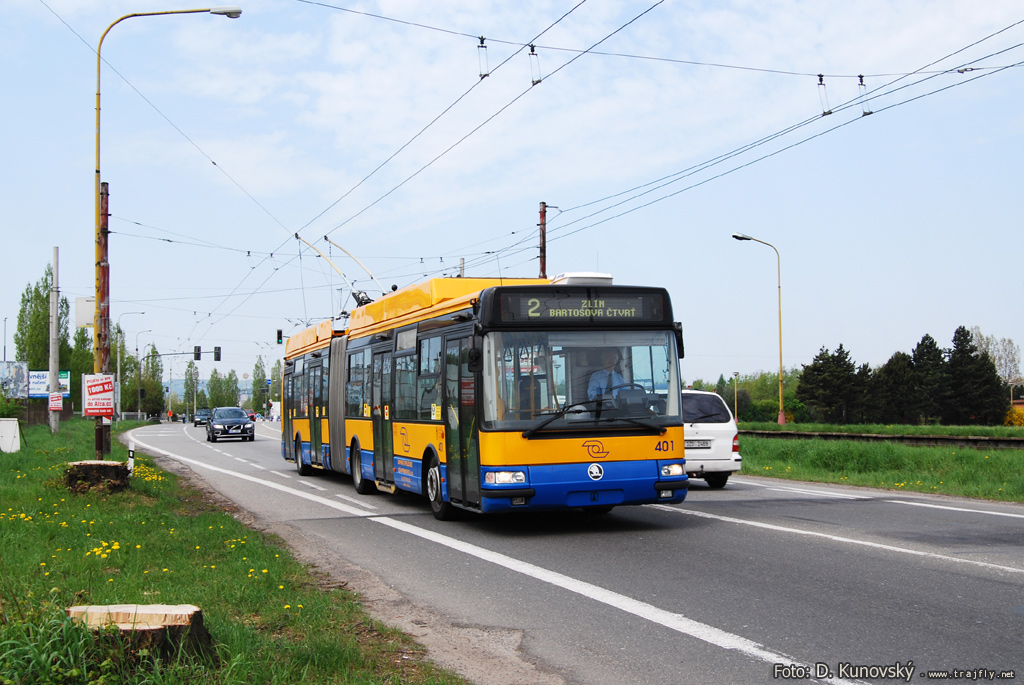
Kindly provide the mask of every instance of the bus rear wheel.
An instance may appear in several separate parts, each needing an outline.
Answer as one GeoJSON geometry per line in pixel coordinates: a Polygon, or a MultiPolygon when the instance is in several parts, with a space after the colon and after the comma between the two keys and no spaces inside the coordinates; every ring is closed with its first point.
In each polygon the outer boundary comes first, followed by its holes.
{"type": "Polygon", "coordinates": [[[301,442],[297,439],[294,446],[294,450],[296,469],[299,476],[308,476],[312,474],[312,467],[303,463],[302,458],[302,453],[301,442]]]}
{"type": "Polygon", "coordinates": [[[361,456],[359,450],[352,449],[351,465],[353,486],[356,492],[361,495],[365,495],[370,494],[376,491],[375,485],[372,481],[368,481],[363,477],[361,469],[361,456]]]}
{"type": "Polygon", "coordinates": [[[437,455],[431,455],[427,472],[426,487],[426,495],[430,502],[433,515],[438,520],[445,521],[454,519],[458,511],[450,503],[443,501],[442,487],[439,463],[437,455]]]}

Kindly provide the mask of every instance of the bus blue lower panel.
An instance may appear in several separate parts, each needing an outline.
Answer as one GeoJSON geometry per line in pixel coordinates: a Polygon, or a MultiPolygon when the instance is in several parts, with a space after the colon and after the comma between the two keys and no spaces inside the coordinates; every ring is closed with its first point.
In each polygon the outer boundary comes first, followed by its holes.
{"type": "MultiPolygon", "coordinates": [[[[600,507],[654,503],[678,503],[686,499],[688,480],[684,477],[663,480],[659,475],[659,464],[653,461],[623,461],[598,464],[602,469],[601,477],[596,480],[589,475],[590,463],[530,466],[523,469],[527,474],[528,483],[505,486],[483,486],[482,508],[484,512],[499,512],[517,509],[557,509],[594,506],[600,507]],[[512,495],[530,491],[525,505],[512,505],[512,495]],[[655,483],[662,483],[662,487],[673,490],[671,497],[660,497],[655,483]],[[509,491],[509,496],[502,496],[503,491],[509,491]]],[[[483,472],[490,470],[510,470],[510,468],[490,469],[484,467],[483,472]]]]}
{"type": "MultiPolygon", "coordinates": [[[[331,461],[330,445],[325,444],[321,446],[321,466],[323,469],[332,471],[337,470],[331,461]]],[[[300,449],[300,453],[295,455],[297,459],[301,460],[301,463],[307,465],[311,464],[310,442],[300,442],[298,445],[300,449]]],[[[287,459],[284,442],[282,442],[281,451],[282,458],[288,461],[295,461],[287,459]]]]}

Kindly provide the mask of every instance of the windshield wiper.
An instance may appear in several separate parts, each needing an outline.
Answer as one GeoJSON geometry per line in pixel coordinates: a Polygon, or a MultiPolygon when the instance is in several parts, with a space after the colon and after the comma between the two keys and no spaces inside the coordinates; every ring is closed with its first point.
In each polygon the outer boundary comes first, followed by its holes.
{"type": "MultiPolygon", "coordinates": [[[[563,417],[569,413],[588,413],[587,405],[600,402],[603,400],[589,400],[584,402],[569,404],[564,407],[537,425],[522,432],[522,437],[528,439],[556,420],[563,417]],[[582,407],[582,409],[571,410],[582,407]]],[[[594,419],[599,422],[623,421],[657,432],[660,436],[666,432],[665,428],[652,422],[637,418],[625,416],[607,416],[602,419],[599,414],[594,419]]]]}
{"type": "Polygon", "coordinates": [[[655,431],[660,435],[663,435],[666,431],[665,427],[656,424],[652,422],[627,416],[610,416],[601,420],[604,421],[622,421],[626,422],[655,431]]]}
{"type": "MultiPolygon", "coordinates": [[[[722,416],[719,412],[714,412],[712,413],[706,413],[692,419],[684,419],[684,422],[689,423],[696,423],[701,422],[706,419],[714,418],[718,418],[722,416]]],[[[720,421],[723,422],[728,422],[726,421],[720,421]]]]}
{"type": "MultiPolygon", "coordinates": [[[[586,402],[579,402],[566,405],[551,416],[532,428],[523,431],[522,438],[529,439],[542,429],[556,420],[563,417],[567,414],[575,407],[582,407],[598,400],[589,400],[586,402]]],[[[577,409],[574,413],[584,413],[589,410],[585,409],[577,409]]]]}

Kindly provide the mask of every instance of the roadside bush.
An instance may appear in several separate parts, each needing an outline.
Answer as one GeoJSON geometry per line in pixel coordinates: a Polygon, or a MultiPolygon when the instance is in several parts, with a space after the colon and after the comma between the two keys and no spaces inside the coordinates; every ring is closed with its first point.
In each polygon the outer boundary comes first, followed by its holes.
{"type": "Polygon", "coordinates": [[[1009,410],[1004,420],[1004,425],[1009,426],[1024,427],[1024,408],[1016,406],[1012,406],[1009,410]]]}
{"type": "Polygon", "coordinates": [[[24,408],[17,400],[7,398],[2,391],[0,393],[0,418],[17,418],[21,416],[24,408]]]}

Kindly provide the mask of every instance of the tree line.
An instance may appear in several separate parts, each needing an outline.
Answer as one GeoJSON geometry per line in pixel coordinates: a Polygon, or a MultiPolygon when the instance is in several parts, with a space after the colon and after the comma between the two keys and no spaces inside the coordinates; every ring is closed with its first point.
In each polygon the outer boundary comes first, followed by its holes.
{"type": "MultiPolygon", "coordinates": [[[[840,424],[878,423],[895,424],[993,425],[1002,424],[1008,420],[1012,394],[1019,399],[1024,393],[1019,372],[1019,347],[1010,340],[986,336],[978,329],[959,326],[954,333],[951,347],[942,349],[931,335],[925,334],[912,352],[895,352],[886,363],[873,369],[867,364],[857,364],[842,344],[832,351],[822,347],[811,363],[784,373],[784,403],[788,421],[840,424]]],[[[778,413],[778,373],[764,372],[735,379],[735,385],[721,376],[715,385],[696,380],[691,387],[718,392],[736,410],[740,421],[775,421],[778,413]]]]}
{"type": "MultiPolygon", "coordinates": [[[[259,412],[264,411],[268,400],[280,401],[281,363],[278,359],[271,372],[273,385],[267,386],[267,373],[262,357],[258,357],[251,375],[253,389],[250,397],[242,401],[238,376],[233,368],[226,373],[214,369],[203,387],[194,361],[190,360],[185,372],[184,391],[180,397],[164,381],[164,358],[153,343],[141,351],[128,349],[123,330],[116,324],[111,331],[111,372],[116,373],[120,360],[121,406],[123,412],[143,412],[147,415],[165,415],[169,408],[176,414],[191,414],[195,407],[240,406],[259,412]]],[[[47,369],[49,365],[49,301],[53,280],[52,267],[48,265],[41,279],[34,284],[28,284],[21,297],[14,339],[16,361],[25,361],[32,370],[47,369]]],[[[58,307],[58,357],[60,370],[71,370],[70,400],[75,409],[81,409],[81,375],[93,373],[93,342],[90,330],[80,327],[70,334],[70,306],[66,297],[60,297],[58,307]]],[[[0,403],[7,404],[7,398],[0,397],[0,403]]]]}

